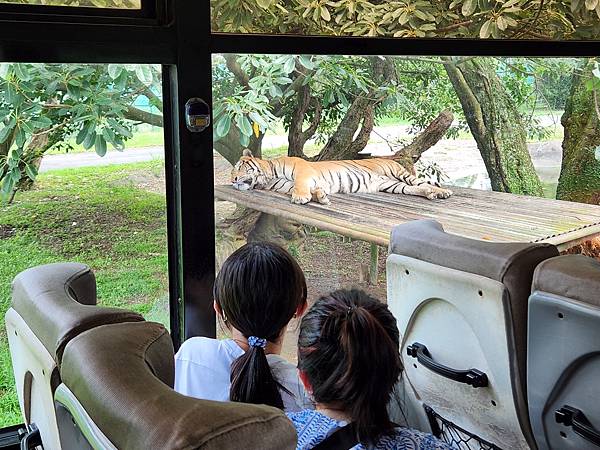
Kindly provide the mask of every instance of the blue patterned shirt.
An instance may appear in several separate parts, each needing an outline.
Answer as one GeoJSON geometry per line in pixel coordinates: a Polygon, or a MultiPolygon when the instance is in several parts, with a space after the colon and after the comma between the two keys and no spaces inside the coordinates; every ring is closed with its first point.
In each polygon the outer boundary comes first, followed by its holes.
{"type": "MultiPolygon", "coordinates": [[[[304,411],[289,413],[287,414],[295,426],[298,436],[297,450],[309,450],[322,441],[328,436],[338,429],[348,424],[343,421],[338,421],[313,410],[302,410],[304,411]]],[[[452,450],[452,447],[440,441],[432,435],[405,428],[396,428],[395,433],[381,437],[377,443],[373,446],[365,447],[362,443],[355,446],[350,450],[452,450]]]]}

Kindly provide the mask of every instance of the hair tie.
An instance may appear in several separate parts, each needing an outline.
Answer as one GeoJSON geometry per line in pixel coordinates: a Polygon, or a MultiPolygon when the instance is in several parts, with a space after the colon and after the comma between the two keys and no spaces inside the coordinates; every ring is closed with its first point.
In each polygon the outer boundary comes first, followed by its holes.
{"type": "Polygon", "coordinates": [[[267,344],[267,340],[263,338],[259,338],[255,336],[250,336],[248,339],[248,345],[251,347],[259,347],[264,349],[265,348],[267,344]]]}

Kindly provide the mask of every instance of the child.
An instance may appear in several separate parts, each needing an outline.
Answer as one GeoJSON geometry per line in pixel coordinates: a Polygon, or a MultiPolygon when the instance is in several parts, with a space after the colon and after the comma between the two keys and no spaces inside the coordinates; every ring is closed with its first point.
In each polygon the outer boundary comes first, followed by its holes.
{"type": "Polygon", "coordinates": [[[298,371],[307,391],[311,393],[317,409],[288,413],[298,432],[298,449],[329,448],[394,450],[398,449],[445,450],[451,448],[431,435],[400,427],[390,421],[386,407],[402,369],[399,351],[399,334],[395,319],[386,306],[360,290],[339,290],[319,299],[310,309],[301,322],[298,346],[298,371]]]}
{"type": "Polygon", "coordinates": [[[300,317],[306,308],[307,289],[304,274],[295,260],[282,247],[269,243],[249,243],[238,249],[224,263],[214,283],[214,309],[231,331],[232,339],[218,340],[202,337],[195,337],[185,341],[175,356],[175,390],[185,395],[204,399],[224,401],[229,400],[250,403],[271,405],[287,411],[297,411],[312,406],[298,378],[296,368],[280,356],[285,330],[292,317],[300,317]]]}

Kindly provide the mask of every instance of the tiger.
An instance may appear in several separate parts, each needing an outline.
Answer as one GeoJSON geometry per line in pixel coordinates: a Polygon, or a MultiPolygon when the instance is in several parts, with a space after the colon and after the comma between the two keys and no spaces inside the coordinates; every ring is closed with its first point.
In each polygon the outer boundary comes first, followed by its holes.
{"type": "Polygon", "coordinates": [[[453,192],[427,180],[414,176],[400,164],[390,159],[375,158],[360,160],[343,160],[310,162],[298,157],[282,157],[266,160],[254,157],[248,149],[244,149],[242,156],[232,169],[231,182],[234,189],[241,190],[261,189],[273,191],[291,196],[291,202],[295,204],[306,204],[312,201],[325,205],[331,204],[328,195],[338,193],[370,193],[381,192],[419,196],[429,199],[448,199],[453,192]]]}

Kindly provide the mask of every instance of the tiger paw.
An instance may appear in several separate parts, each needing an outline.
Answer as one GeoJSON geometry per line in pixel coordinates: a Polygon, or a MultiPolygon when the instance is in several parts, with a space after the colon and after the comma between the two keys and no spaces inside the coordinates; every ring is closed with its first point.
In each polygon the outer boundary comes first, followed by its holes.
{"type": "Polygon", "coordinates": [[[424,194],[425,197],[431,200],[438,199],[447,199],[453,194],[452,191],[445,189],[436,187],[429,185],[431,186],[428,186],[424,194]]]}
{"type": "Polygon", "coordinates": [[[439,188],[437,191],[437,198],[446,199],[453,195],[453,193],[452,191],[447,189],[439,188]]]}
{"type": "Polygon", "coordinates": [[[291,197],[291,202],[295,204],[306,204],[310,202],[311,201],[311,197],[309,196],[304,196],[296,195],[294,192],[291,197]]]}

